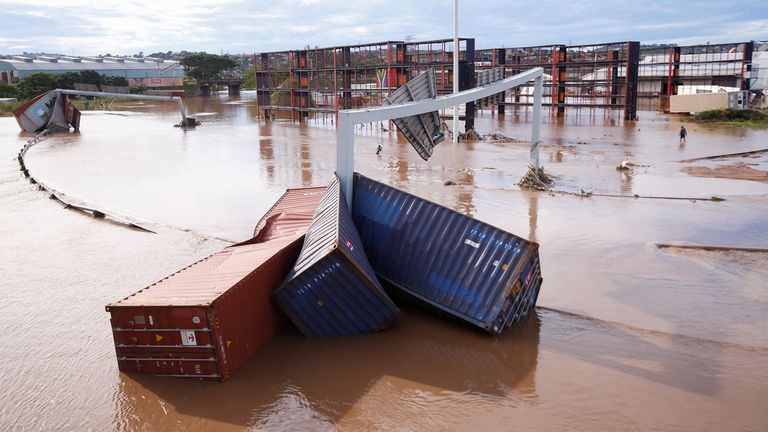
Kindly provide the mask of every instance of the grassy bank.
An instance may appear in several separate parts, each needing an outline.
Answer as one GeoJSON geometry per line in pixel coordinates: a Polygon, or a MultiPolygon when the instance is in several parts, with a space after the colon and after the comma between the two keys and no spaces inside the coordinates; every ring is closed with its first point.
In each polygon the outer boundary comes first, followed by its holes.
{"type": "Polygon", "coordinates": [[[0,117],[8,117],[13,115],[11,111],[17,106],[20,104],[18,103],[0,103],[0,117]]]}
{"type": "Polygon", "coordinates": [[[702,111],[694,116],[694,120],[701,122],[733,125],[751,127],[768,128],[768,109],[758,110],[750,110],[717,109],[717,110],[702,111]]]}

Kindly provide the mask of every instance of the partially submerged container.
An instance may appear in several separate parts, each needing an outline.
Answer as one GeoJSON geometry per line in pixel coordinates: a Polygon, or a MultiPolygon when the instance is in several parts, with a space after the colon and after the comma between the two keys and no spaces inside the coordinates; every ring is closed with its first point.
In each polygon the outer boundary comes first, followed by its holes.
{"type": "Polygon", "coordinates": [[[273,293],[273,297],[295,325],[305,336],[346,336],[374,332],[386,328],[399,311],[382,288],[366,257],[361,242],[346,205],[338,179],[334,177],[316,211],[311,225],[306,235],[299,258],[280,288],[273,293]]]}
{"type": "Polygon", "coordinates": [[[288,189],[258,222],[254,229],[253,238],[239,244],[249,244],[258,243],[285,236],[291,236],[297,233],[305,234],[310,225],[314,214],[325,192],[326,187],[311,187],[305,188],[288,189]]]}
{"type": "Polygon", "coordinates": [[[59,131],[68,131],[71,125],[76,131],[79,129],[80,118],[81,114],[70,101],[68,95],[63,95],[56,91],[51,91],[40,95],[24,103],[12,111],[21,129],[26,132],[38,132],[44,129],[54,132],[59,131]]]}
{"type": "Polygon", "coordinates": [[[124,299],[105,306],[110,315],[119,369],[124,372],[136,372],[145,374],[207,378],[225,380],[277,332],[282,315],[269,296],[282,281],[295,262],[301,249],[304,235],[312,219],[306,217],[303,226],[294,219],[279,216],[290,213],[285,205],[290,202],[295,214],[308,211],[312,214],[320,199],[323,189],[290,189],[264,217],[272,222],[257,227],[257,237],[262,236],[263,241],[232,246],[195,263],[124,299]]]}
{"type": "Polygon", "coordinates": [[[537,244],[449,209],[355,173],[354,177],[353,218],[370,262],[379,277],[405,293],[493,334],[498,334],[519,320],[535,305],[542,281],[537,244]]]}

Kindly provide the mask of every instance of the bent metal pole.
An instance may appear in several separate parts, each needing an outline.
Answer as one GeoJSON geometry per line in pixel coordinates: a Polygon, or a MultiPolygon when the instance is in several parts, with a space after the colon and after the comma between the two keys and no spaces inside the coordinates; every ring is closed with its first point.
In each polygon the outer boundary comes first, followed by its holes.
{"type": "MultiPolygon", "coordinates": [[[[541,82],[543,70],[540,66],[482,87],[477,87],[457,93],[434,98],[401,104],[350,110],[338,110],[337,146],[337,160],[336,173],[340,180],[343,192],[348,205],[352,207],[354,162],[354,125],[358,124],[378,122],[417,115],[438,110],[488,97],[537,79],[540,85],[534,85],[534,100],[538,94],[540,105],[542,89],[541,82]]],[[[531,154],[532,163],[538,164],[538,123],[539,115],[535,115],[533,119],[531,154]]],[[[538,110],[534,107],[534,114],[541,111],[539,106],[538,110]]]]}
{"type": "Polygon", "coordinates": [[[187,125],[187,114],[182,99],[177,96],[147,95],[120,93],[87,91],[63,89],[56,89],[55,92],[62,94],[86,96],[99,97],[116,97],[141,100],[152,100],[165,101],[174,100],[178,103],[183,125],[187,125]]]}

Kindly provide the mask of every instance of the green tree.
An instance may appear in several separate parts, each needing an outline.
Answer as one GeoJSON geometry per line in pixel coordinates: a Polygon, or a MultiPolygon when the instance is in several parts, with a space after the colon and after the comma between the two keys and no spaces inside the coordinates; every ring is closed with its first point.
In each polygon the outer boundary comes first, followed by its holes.
{"type": "Polygon", "coordinates": [[[79,72],[80,77],[78,83],[87,84],[92,84],[97,85],[102,82],[102,76],[98,74],[95,70],[83,70],[79,72]]]}
{"type": "Polygon", "coordinates": [[[26,76],[18,84],[19,97],[24,100],[32,98],[56,88],[57,76],[49,73],[38,72],[26,76]]]}
{"type": "Polygon", "coordinates": [[[16,86],[9,84],[4,81],[0,81],[0,97],[5,98],[14,98],[18,97],[18,90],[16,86]]]}
{"type": "Polygon", "coordinates": [[[226,56],[222,56],[204,53],[198,53],[186,56],[181,59],[180,63],[184,68],[187,76],[200,80],[221,78],[225,73],[238,66],[238,62],[226,56]]]}
{"type": "Polygon", "coordinates": [[[250,89],[255,89],[256,85],[255,76],[253,67],[252,66],[245,69],[243,73],[242,80],[242,84],[243,88],[250,89]]]}
{"type": "Polygon", "coordinates": [[[128,82],[126,78],[121,76],[103,76],[102,79],[101,84],[107,85],[118,86],[128,86],[128,82]]]}
{"type": "Polygon", "coordinates": [[[82,83],[79,73],[75,72],[66,72],[66,73],[58,75],[56,79],[56,87],[63,89],[74,89],[74,83],[82,83]]]}

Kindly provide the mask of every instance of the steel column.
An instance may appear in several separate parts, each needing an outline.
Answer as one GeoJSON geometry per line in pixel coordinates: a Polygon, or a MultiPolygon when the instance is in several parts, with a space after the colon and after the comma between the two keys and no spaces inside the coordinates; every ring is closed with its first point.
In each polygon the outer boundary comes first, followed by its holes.
{"type": "Polygon", "coordinates": [[[534,79],[534,97],[532,121],[531,148],[530,153],[530,163],[535,172],[538,173],[539,169],[539,152],[540,130],[540,118],[542,106],[543,75],[540,75],[534,79]]]}

